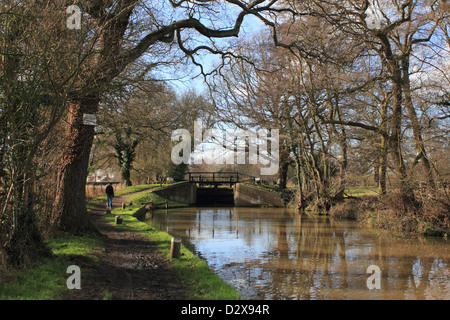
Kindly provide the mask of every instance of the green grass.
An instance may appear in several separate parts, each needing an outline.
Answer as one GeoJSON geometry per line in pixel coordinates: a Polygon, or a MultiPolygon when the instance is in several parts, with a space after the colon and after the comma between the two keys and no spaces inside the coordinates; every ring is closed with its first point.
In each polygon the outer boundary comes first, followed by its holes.
{"type": "Polygon", "coordinates": [[[345,193],[348,196],[356,197],[371,196],[377,196],[378,194],[378,188],[376,187],[362,187],[359,186],[355,187],[350,187],[346,188],[345,193]]]}
{"type": "Polygon", "coordinates": [[[247,183],[243,183],[241,184],[256,188],[271,192],[275,193],[279,195],[281,195],[281,193],[282,192],[278,191],[278,185],[269,185],[259,184],[247,183]]]}
{"type": "MultiPolygon", "coordinates": [[[[72,290],[67,289],[66,282],[68,277],[67,268],[71,265],[78,265],[82,271],[82,276],[93,272],[95,266],[97,266],[104,251],[101,236],[83,235],[85,236],[66,236],[47,240],[47,244],[52,250],[54,256],[37,261],[31,266],[24,270],[10,270],[0,273],[0,300],[56,300],[70,298],[70,294],[77,294],[72,290]]],[[[183,245],[180,252],[184,255],[180,258],[172,259],[171,264],[173,268],[180,276],[187,285],[189,297],[193,299],[204,299],[208,300],[221,299],[229,300],[240,299],[239,295],[232,286],[228,284],[210,270],[206,262],[197,257],[183,245]]],[[[168,233],[155,229],[133,217],[133,213],[142,206],[134,205],[125,209],[119,208],[114,209],[112,214],[105,215],[105,219],[114,224],[114,216],[118,214],[125,216],[123,224],[116,226],[134,232],[144,235],[151,241],[157,243],[159,252],[163,255],[169,257],[171,237],[168,233]]],[[[140,200],[153,199],[156,203],[165,199],[149,192],[139,195],[130,196],[129,200],[136,202],[140,200]]],[[[142,185],[123,189],[116,193],[116,196],[133,193],[160,185],[142,185]]],[[[87,201],[88,205],[92,207],[96,203],[103,203],[105,197],[101,196],[87,201]]],[[[105,291],[105,299],[111,298],[112,293],[105,291]]],[[[169,202],[169,206],[179,206],[177,202],[169,202]]]]}
{"type": "MultiPolygon", "coordinates": [[[[175,258],[170,261],[172,267],[187,285],[189,298],[203,300],[235,300],[241,298],[234,288],[210,270],[206,262],[196,256],[184,246],[182,244],[180,252],[183,255],[179,258],[175,258]]],[[[114,209],[109,215],[105,215],[105,218],[109,223],[114,224],[116,215],[120,215],[124,216],[122,224],[116,226],[127,231],[134,232],[142,235],[157,245],[157,250],[164,256],[170,258],[171,235],[165,232],[152,227],[145,223],[138,220],[132,215],[141,207],[136,204],[125,209],[119,208],[114,209]]]]}
{"type": "MultiPolygon", "coordinates": [[[[132,202],[135,203],[147,203],[153,200],[155,204],[159,203],[164,202],[167,200],[166,199],[152,192],[157,189],[155,189],[148,192],[143,193],[130,196],[127,200],[132,202]]],[[[168,200],[168,204],[169,208],[180,207],[185,207],[190,205],[186,204],[185,204],[177,202],[170,200],[168,200]]]]}
{"type": "MultiPolygon", "coordinates": [[[[350,187],[346,188],[345,192],[347,196],[359,197],[362,196],[374,196],[378,195],[378,188],[376,187],[365,187],[358,186],[354,187],[350,187]]],[[[268,191],[274,192],[275,193],[280,194],[282,193],[278,191],[278,186],[276,185],[263,185],[247,183],[242,183],[244,184],[253,187],[268,191]]],[[[286,188],[294,188],[293,186],[289,186],[286,188]]]]}
{"type": "MultiPolygon", "coordinates": [[[[70,274],[67,273],[67,268],[71,265],[78,265],[82,270],[83,275],[89,273],[98,262],[103,251],[102,240],[100,236],[85,235],[83,236],[65,236],[46,240],[47,244],[52,250],[53,256],[36,261],[30,266],[23,270],[12,270],[2,271],[0,275],[0,300],[53,300],[64,299],[66,295],[73,293],[72,290],[67,289],[66,282],[70,274]]],[[[117,196],[141,191],[146,189],[159,187],[159,184],[143,185],[128,187],[116,192],[117,196]]],[[[88,208],[103,203],[106,199],[106,195],[87,200],[88,208]]],[[[105,297],[111,294],[105,293],[105,297]]]]}
{"type": "MultiPolygon", "coordinates": [[[[120,190],[114,192],[115,197],[118,197],[123,195],[130,194],[142,191],[148,189],[155,189],[160,187],[161,185],[159,184],[145,184],[143,185],[139,185],[127,187],[120,190]]],[[[90,199],[87,199],[87,202],[88,206],[103,204],[106,200],[107,199],[106,194],[90,199]]],[[[168,186],[168,184],[163,184],[162,186],[168,186]]]]}
{"type": "Polygon", "coordinates": [[[35,265],[24,270],[9,270],[0,276],[0,300],[55,300],[64,299],[65,294],[69,294],[69,290],[66,285],[67,278],[71,275],[67,273],[67,268],[71,265],[76,265],[80,267],[83,273],[89,273],[93,266],[97,264],[100,256],[103,251],[100,237],[88,236],[73,236],[69,237],[62,237],[48,240],[47,242],[53,253],[53,257],[44,258],[36,262],[35,265]]]}

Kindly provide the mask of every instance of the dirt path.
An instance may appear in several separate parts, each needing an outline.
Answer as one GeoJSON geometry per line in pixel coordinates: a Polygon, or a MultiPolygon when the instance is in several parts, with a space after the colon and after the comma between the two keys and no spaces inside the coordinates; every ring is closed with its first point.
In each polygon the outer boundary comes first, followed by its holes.
{"type": "MultiPolygon", "coordinates": [[[[82,277],[81,284],[81,290],[74,290],[72,299],[95,300],[106,298],[120,300],[187,300],[185,286],[171,269],[167,259],[156,252],[155,245],[142,236],[133,233],[127,232],[108,223],[104,219],[105,207],[101,206],[91,211],[90,216],[92,221],[98,229],[105,237],[104,245],[105,251],[100,264],[93,273],[82,277]]],[[[113,198],[113,208],[120,207],[130,195],[113,198]]]]}

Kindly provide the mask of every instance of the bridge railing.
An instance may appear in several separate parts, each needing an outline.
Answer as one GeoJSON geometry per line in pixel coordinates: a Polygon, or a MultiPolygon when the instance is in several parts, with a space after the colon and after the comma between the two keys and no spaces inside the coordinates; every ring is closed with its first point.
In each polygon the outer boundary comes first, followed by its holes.
{"type": "Polygon", "coordinates": [[[222,172],[190,172],[186,174],[187,181],[195,183],[215,183],[213,184],[222,183],[231,183],[248,182],[255,183],[257,178],[253,176],[237,172],[226,172],[220,171],[222,172]]]}

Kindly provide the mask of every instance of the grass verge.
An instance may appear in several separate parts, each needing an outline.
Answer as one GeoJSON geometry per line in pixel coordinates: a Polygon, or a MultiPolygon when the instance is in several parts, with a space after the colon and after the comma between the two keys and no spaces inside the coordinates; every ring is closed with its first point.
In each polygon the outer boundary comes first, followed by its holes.
{"type": "MultiPolygon", "coordinates": [[[[132,202],[135,203],[147,203],[151,201],[153,201],[155,204],[164,202],[167,200],[166,199],[152,192],[157,189],[152,189],[151,191],[143,193],[130,196],[127,200],[132,202]]],[[[185,204],[169,200],[168,201],[168,206],[169,208],[182,207],[186,207],[190,205],[186,204],[185,204]]]]}
{"type": "Polygon", "coordinates": [[[379,195],[377,187],[366,187],[356,186],[354,187],[350,187],[346,188],[345,193],[346,197],[353,197],[372,196],[377,196],[379,195]]]}
{"type": "MultiPolygon", "coordinates": [[[[182,256],[171,260],[171,266],[177,273],[185,284],[187,284],[188,294],[191,299],[202,300],[237,300],[242,299],[235,289],[214,273],[210,269],[206,262],[196,256],[182,244],[181,249],[182,256]]],[[[138,205],[133,205],[125,209],[119,208],[114,209],[110,214],[104,216],[109,223],[114,224],[116,215],[123,215],[123,223],[116,226],[130,232],[141,234],[149,240],[157,245],[157,249],[161,254],[169,259],[170,255],[171,235],[165,232],[152,227],[146,223],[139,220],[132,215],[142,207],[138,205]]],[[[152,198],[157,195],[147,194],[139,195],[140,199],[149,199],[151,198],[161,200],[158,198],[152,198]]],[[[127,199],[137,203],[136,195],[127,199]]],[[[169,207],[180,205],[175,202],[169,202],[169,207]]]]}
{"type": "MultiPolygon", "coordinates": [[[[164,185],[156,184],[143,184],[145,185],[130,186],[114,192],[115,196],[116,197],[117,197],[128,194],[139,192],[148,189],[155,189],[160,187],[161,186],[168,186],[168,184],[162,184],[164,185]]],[[[98,205],[105,204],[106,206],[106,198],[107,200],[106,194],[91,199],[87,199],[88,206],[89,205],[98,205]]]]}
{"type": "Polygon", "coordinates": [[[100,236],[67,236],[47,240],[47,243],[52,250],[53,256],[36,261],[33,265],[26,269],[22,270],[9,270],[1,273],[0,280],[0,300],[57,300],[64,299],[69,292],[66,285],[67,278],[71,275],[67,273],[67,268],[71,265],[77,265],[83,270],[83,274],[88,274],[99,261],[99,258],[103,250],[100,236]]]}
{"type": "MultiPolygon", "coordinates": [[[[70,274],[67,273],[67,268],[71,265],[78,265],[83,271],[83,275],[87,274],[93,270],[98,265],[101,256],[104,250],[102,243],[102,237],[98,235],[85,235],[81,236],[63,236],[46,240],[47,245],[52,249],[53,256],[34,261],[33,264],[22,270],[1,270],[0,275],[0,300],[58,300],[68,298],[72,291],[67,289],[66,282],[70,274]]],[[[129,194],[152,188],[159,188],[160,184],[151,184],[128,187],[116,192],[116,196],[129,194]]],[[[91,208],[96,205],[103,204],[106,200],[106,196],[101,196],[91,199],[87,199],[87,207],[91,208]]],[[[105,298],[108,298],[108,293],[105,293],[105,298]]]]}

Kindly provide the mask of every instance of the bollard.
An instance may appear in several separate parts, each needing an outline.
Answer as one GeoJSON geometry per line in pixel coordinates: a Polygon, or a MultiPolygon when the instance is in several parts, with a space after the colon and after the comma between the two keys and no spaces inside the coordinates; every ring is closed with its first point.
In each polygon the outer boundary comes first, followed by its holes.
{"type": "Polygon", "coordinates": [[[115,223],[118,224],[122,224],[123,220],[123,216],[121,215],[117,216],[115,216],[115,223]]]}
{"type": "Polygon", "coordinates": [[[178,258],[180,256],[181,240],[180,238],[176,238],[172,237],[171,242],[171,248],[170,255],[170,259],[174,258],[178,258]]]}

